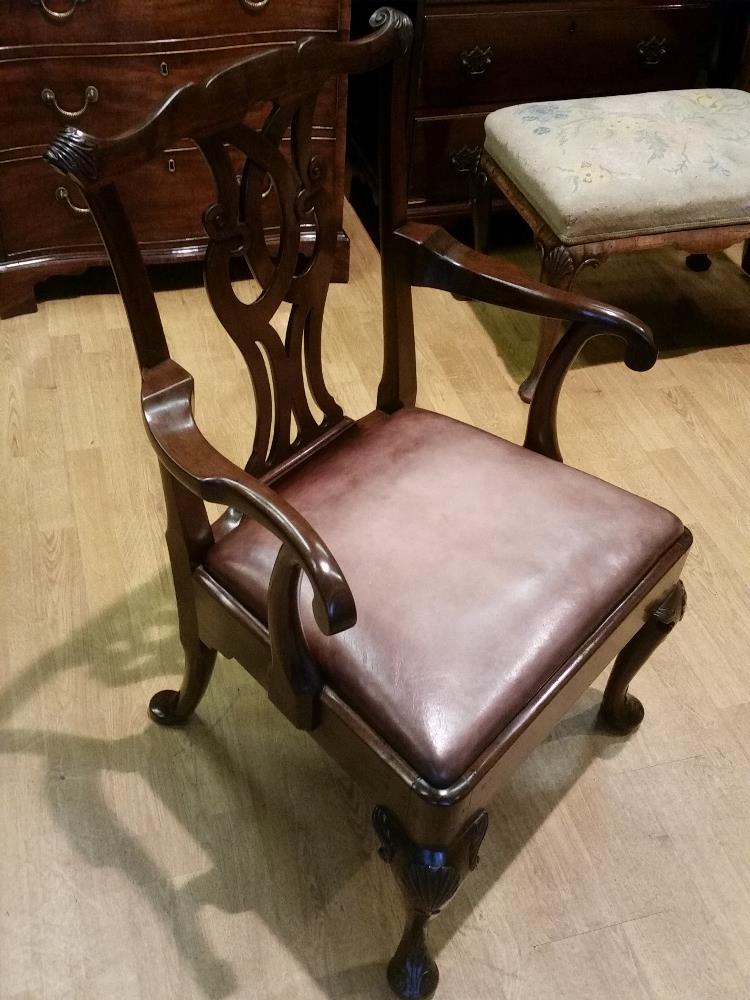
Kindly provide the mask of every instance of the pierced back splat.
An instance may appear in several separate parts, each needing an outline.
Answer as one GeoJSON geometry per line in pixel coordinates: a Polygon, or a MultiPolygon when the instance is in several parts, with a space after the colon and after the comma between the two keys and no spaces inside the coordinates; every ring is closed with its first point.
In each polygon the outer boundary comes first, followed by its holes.
{"type": "Polygon", "coordinates": [[[324,307],[333,269],[337,230],[335,210],[325,183],[325,162],[313,154],[312,125],[316,94],[274,107],[259,131],[239,124],[197,142],[214,178],[218,199],[204,214],[204,224],[209,240],[205,261],[205,284],[214,312],[244,357],[251,377],[256,403],[256,431],[247,470],[256,475],[264,474],[343,420],[343,411],[326,388],[321,363],[321,335],[324,307]],[[253,303],[239,300],[231,282],[231,258],[241,252],[262,290],[253,303]],[[275,191],[280,213],[278,251],[273,257],[267,246],[263,225],[263,201],[270,184],[275,191]],[[292,304],[283,342],[270,322],[284,299],[292,304]],[[315,228],[315,243],[309,259],[299,254],[301,227],[315,228]],[[239,151],[245,159],[241,185],[237,184],[229,148],[239,151]],[[291,133],[291,163],[285,158],[278,147],[288,128],[291,133]],[[316,420],[306,393],[305,382],[323,418],[316,420]]]}
{"type": "MultiPolygon", "coordinates": [[[[52,143],[44,157],[80,187],[109,253],[127,311],[139,364],[144,371],[169,360],[168,346],[145,266],[117,189],[118,179],[188,137],[200,148],[213,180],[217,200],[202,213],[208,241],[205,259],[205,286],[217,317],[242,354],[250,374],[256,402],[256,429],[247,472],[269,479],[352,424],[325,386],[321,358],[323,312],[334,263],[338,219],[326,185],[326,162],[314,153],[313,122],[318,93],[331,77],[378,70],[385,101],[379,118],[383,175],[396,180],[383,186],[381,221],[384,242],[393,241],[392,232],[406,220],[406,60],[412,33],[409,18],[390,8],[380,8],[369,21],[376,31],[355,43],[314,36],[251,56],[201,81],[176,89],[136,130],[102,140],[68,126],[52,143]],[[254,302],[242,302],[232,285],[231,263],[241,255],[261,289],[254,302]],[[263,223],[265,194],[271,189],[279,206],[278,250],[268,250],[263,223]],[[292,305],[283,338],[270,323],[284,300],[292,305]],[[250,127],[247,113],[271,106],[261,127],[250,127]],[[311,254],[300,255],[302,229],[316,236],[311,254]],[[233,158],[245,160],[239,186],[233,158]],[[289,158],[280,148],[289,134],[289,158]]],[[[413,403],[415,392],[414,348],[409,277],[395,252],[383,256],[384,364],[377,405],[388,411],[413,403]]]]}

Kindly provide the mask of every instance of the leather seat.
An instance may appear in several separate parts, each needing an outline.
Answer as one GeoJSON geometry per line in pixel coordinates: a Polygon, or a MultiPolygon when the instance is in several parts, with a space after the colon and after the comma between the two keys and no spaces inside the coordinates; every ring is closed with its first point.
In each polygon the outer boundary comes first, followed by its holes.
{"type": "MultiPolygon", "coordinates": [[[[404,409],[355,429],[274,486],[327,541],[348,580],[357,603],[358,624],[337,636],[323,637],[312,619],[309,591],[301,596],[304,631],[327,682],[434,787],[448,787],[462,774],[637,583],[684,529],[670,512],[590,476],[444,416],[416,409],[404,409]]],[[[255,523],[246,519],[212,547],[205,567],[213,578],[264,621],[266,590],[279,542],[255,523]]]]}

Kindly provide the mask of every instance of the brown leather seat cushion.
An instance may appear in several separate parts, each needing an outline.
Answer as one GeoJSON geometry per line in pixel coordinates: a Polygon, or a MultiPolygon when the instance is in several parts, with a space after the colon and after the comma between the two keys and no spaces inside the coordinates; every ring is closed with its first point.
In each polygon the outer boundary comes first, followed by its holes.
{"type": "MultiPolygon", "coordinates": [[[[343,569],[357,603],[358,619],[354,628],[330,639],[321,635],[311,615],[309,585],[302,597],[305,634],[329,684],[431,784],[443,788],[455,781],[683,532],[681,522],[667,511],[608,484],[454,420],[427,411],[406,409],[352,433],[275,486],[319,531],[343,569]]],[[[231,593],[265,621],[265,596],[278,541],[251,521],[245,521],[213,547],[205,568],[231,593]]]]}

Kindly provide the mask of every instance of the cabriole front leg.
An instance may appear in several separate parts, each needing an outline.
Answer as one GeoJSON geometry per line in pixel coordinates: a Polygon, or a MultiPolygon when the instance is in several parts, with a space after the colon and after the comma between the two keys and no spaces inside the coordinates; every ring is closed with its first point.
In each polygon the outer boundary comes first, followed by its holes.
{"type": "Polygon", "coordinates": [[[602,718],[609,727],[619,733],[633,732],[640,724],[644,716],[643,704],[628,691],[629,685],[638,671],[658,646],[669,635],[673,628],[683,617],[686,604],[686,592],[682,581],[678,582],[662,603],[652,612],[648,620],[622,650],[616,659],[604,693],[601,709],[602,718]]]}
{"type": "Polygon", "coordinates": [[[448,848],[434,849],[415,844],[404,833],[397,819],[385,808],[378,806],[373,813],[373,825],[380,841],[379,855],[391,865],[400,887],[406,905],[406,924],[400,943],[388,966],[387,975],[390,987],[401,1000],[421,1000],[432,996],[437,986],[439,975],[437,966],[429,951],[425,935],[426,925],[454,896],[466,874],[478,865],[478,853],[488,825],[487,812],[480,812],[448,848]]]}

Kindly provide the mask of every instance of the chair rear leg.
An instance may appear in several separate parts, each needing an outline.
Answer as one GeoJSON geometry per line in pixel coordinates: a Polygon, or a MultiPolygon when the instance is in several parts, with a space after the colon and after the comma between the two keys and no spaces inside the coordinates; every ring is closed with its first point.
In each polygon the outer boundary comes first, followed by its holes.
{"type": "Polygon", "coordinates": [[[152,720],[162,725],[180,725],[186,723],[201,700],[211,678],[217,654],[216,650],[210,649],[198,640],[191,649],[185,643],[185,666],[182,684],[179,691],[169,690],[161,690],[150,699],[148,712],[152,720]]]}
{"type": "Polygon", "coordinates": [[[478,852],[488,826],[487,812],[480,812],[448,848],[432,849],[413,843],[404,833],[396,817],[383,807],[377,806],[373,813],[373,825],[380,841],[379,855],[392,866],[404,898],[406,909],[405,928],[399,945],[388,966],[387,976],[390,987],[401,1000],[423,1000],[432,996],[438,984],[439,971],[426,942],[425,929],[429,919],[439,913],[455,894],[466,874],[478,865],[478,852]]]}
{"type": "Polygon", "coordinates": [[[149,714],[152,720],[162,725],[178,725],[186,723],[204,695],[212,674],[217,654],[215,650],[206,646],[200,639],[192,577],[194,567],[201,562],[203,555],[213,538],[202,501],[176,482],[166,470],[161,469],[167,515],[166,538],[171,564],[177,607],[180,639],[185,655],[184,675],[179,691],[163,690],[156,693],[149,702],[149,714]]]}
{"type": "Polygon", "coordinates": [[[622,650],[616,659],[606,686],[601,707],[601,716],[609,727],[619,733],[633,732],[640,724],[644,716],[643,704],[627,690],[629,685],[638,671],[662,641],[669,635],[673,628],[683,617],[686,603],[686,592],[682,581],[678,581],[662,603],[652,612],[648,620],[622,650]]]}

